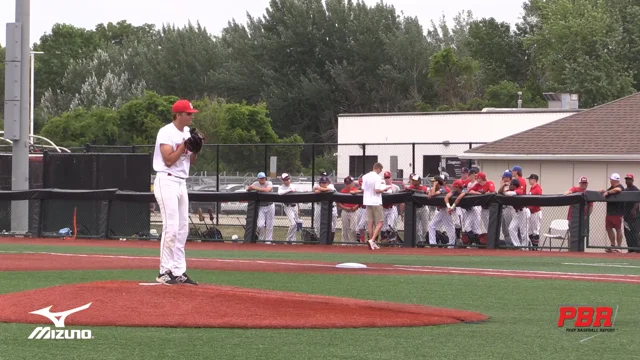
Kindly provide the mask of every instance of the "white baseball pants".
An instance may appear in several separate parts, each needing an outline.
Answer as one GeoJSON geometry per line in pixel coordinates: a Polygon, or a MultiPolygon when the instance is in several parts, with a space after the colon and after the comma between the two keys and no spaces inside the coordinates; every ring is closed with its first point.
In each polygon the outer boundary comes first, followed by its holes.
{"type": "Polygon", "coordinates": [[[483,233],[488,233],[488,231],[489,219],[490,211],[491,210],[482,208],[481,211],[481,218],[482,224],[484,231],[483,233]]]}
{"type": "Polygon", "coordinates": [[[428,233],[429,219],[429,209],[425,206],[421,208],[416,208],[416,242],[425,241],[428,233]]]}
{"type": "Polygon", "coordinates": [[[512,208],[513,216],[511,222],[509,226],[509,232],[512,244],[515,246],[524,246],[528,239],[528,221],[527,214],[524,210],[516,211],[512,208]],[[518,236],[518,230],[522,236],[522,242],[518,236]]]}
{"type": "Polygon", "coordinates": [[[284,211],[289,221],[289,225],[286,237],[286,240],[291,242],[296,241],[297,225],[299,220],[298,213],[298,205],[290,206],[284,203],[284,211]]]}
{"type": "Polygon", "coordinates": [[[464,217],[463,216],[464,222],[463,231],[469,232],[470,230],[476,234],[482,234],[481,221],[481,206],[475,206],[468,210],[463,209],[464,217]]]}
{"type": "Polygon", "coordinates": [[[453,216],[455,216],[455,209],[453,215],[449,215],[447,208],[442,208],[437,211],[430,224],[428,229],[429,235],[429,243],[433,245],[437,244],[436,237],[436,230],[444,228],[446,232],[449,239],[449,245],[455,245],[456,237],[455,228],[454,223],[453,216]]]}
{"type": "MultiPolygon", "coordinates": [[[[320,234],[320,225],[321,203],[316,203],[315,207],[314,208],[314,228],[316,233],[319,238],[320,234]]],[[[331,232],[335,232],[337,225],[337,210],[336,206],[333,206],[332,209],[332,224],[331,222],[332,227],[331,232]]]]}
{"type": "Polygon", "coordinates": [[[163,172],[158,172],[154,181],[154,194],[160,209],[163,225],[161,237],[160,262],[160,274],[170,270],[174,276],[180,276],[186,272],[185,246],[189,232],[189,205],[188,194],[185,180],[167,174],[163,172]]]}
{"type": "Polygon", "coordinates": [[[514,209],[510,206],[505,206],[503,207],[502,216],[501,227],[505,242],[508,244],[512,242],[509,229],[514,215],[514,209]]]}
{"type": "Polygon", "coordinates": [[[383,224],[382,231],[396,230],[397,228],[397,222],[399,215],[397,209],[398,208],[394,205],[393,207],[389,208],[383,208],[383,214],[384,222],[383,224]]]}
{"type": "Polygon", "coordinates": [[[358,214],[358,210],[354,211],[348,211],[343,209],[341,214],[342,230],[342,242],[356,242],[357,240],[356,238],[358,214]]]}
{"type": "Polygon", "coordinates": [[[453,214],[451,215],[453,219],[455,228],[461,229],[462,227],[462,220],[464,217],[464,211],[462,208],[456,207],[453,214]]]}
{"type": "Polygon", "coordinates": [[[536,235],[540,235],[540,229],[542,217],[542,213],[543,212],[539,211],[531,214],[529,218],[529,234],[536,235]]]}
{"type": "Polygon", "coordinates": [[[257,224],[258,231],[258,235],[260,239],[269,242],[273,240],[273,232],[275,212],[275,204],[271,204],[266,206],[260,206],[259,208],[257,224]]]}

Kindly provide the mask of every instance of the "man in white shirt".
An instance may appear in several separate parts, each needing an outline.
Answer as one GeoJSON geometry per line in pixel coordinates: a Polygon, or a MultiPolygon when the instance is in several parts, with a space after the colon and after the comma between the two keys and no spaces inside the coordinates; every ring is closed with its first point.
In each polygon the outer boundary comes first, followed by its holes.
{"type": "MultiPolygon", "coordinates": [[[[275,204],[272,202],[261,202],[257,222],[258,233],[261,240],[265,240],[265,244],[271,244],[273,232],[275,213],[275,204]]],[[[257,176],[257,180],[248,187],[246,191],[270,192],[272,191],[273,185],[271,181],[268,181],[264,172],[259,172],[257,176]]]]}
{"type": "MultiPolygon", "coordinates": [[[[284,211],[290,223],[287,234],[286,239],[289,243],[293,243],[296,239],[296,233],[298,229],[299,217],[299,209],[297,203],[289,202],[283,202],[284,211]]],[[[296,192],[295,187],[291,183],[290,175],[287,173],[283,173],[281,176],[282,183],[278,190],[278,195],[283,195],[296,192]]]]}
{"type": "Polygon", "coordinates": [[[366,211],[368,230],[372,237],[367,241],[371,250],[379,249],[379,248],[375,241],[383,225],[384,221],[382,202],[382,193],[389,190],[391,187],[386,185],[379,174],[382,172],[383,166],[379,163],[375,163],[371,172],[363,176],[363,183],[362,187],[363,191],[363,205],[366,206],[366,211]]]}
{"type": "Polygon", "coordinates": [[[153,158],[153,167],[156,172],[153,191],[161,212],[163,224],[161,239],[160,266],[160,274],[155,278],[157,282],[167,284],[188,284],[197,285],[197,283],[189,278],[186,273],[185,246],[188,235],[189,213],[189,204],[186,180],[189,175],[190,164],[195,161],[202,145],[191,135],[189,126],[192,122],[193,114],[198,112],[188,100],[179,100],[172,106],[172,122],[164,126],[158,131],[153,158]]]}

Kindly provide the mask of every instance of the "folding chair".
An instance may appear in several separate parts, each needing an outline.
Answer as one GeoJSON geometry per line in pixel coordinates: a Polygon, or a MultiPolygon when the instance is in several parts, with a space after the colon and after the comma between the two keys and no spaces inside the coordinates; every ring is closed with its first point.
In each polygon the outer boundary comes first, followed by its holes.
{"type": "Polygon", "coordinates": [[[569,229],[569,221],[565,219],[556,219],[551,222],[548,232],[544,234],[544,239],[542,244],[539,248],[543,248],[547,240],[549,240],[549,249],[551,252],[551,239],[562,239],[561,247],[563,247],[565,241],[568,241],[569,229]]]}

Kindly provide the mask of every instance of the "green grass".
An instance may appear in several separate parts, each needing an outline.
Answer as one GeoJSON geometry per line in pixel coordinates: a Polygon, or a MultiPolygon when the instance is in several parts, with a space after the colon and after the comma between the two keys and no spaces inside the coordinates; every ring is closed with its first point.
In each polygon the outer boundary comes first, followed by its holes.
{"type": "MultiPolygon", "coordinates": [[[[638,359],[640,352],[637,332],[640,322],[640,314],[637,310],[638,285],[556,280],[541,280],[441,275],[435,276],[413,275],[336,275],[189,270],[190,276],[203,283],[207,283],[416,304],[462,309],[481,312],[491,317],[486,323],[409,328],[310,330],[188,329],[107,327],[92,327],[94,339],[89,341],[35,341],[26,339],[34,328],[33,324],[0,324],[0,359],[25,359],[44,358],[69,359],[363,359],[638,359]],[[601,335],[582,343],[591,333],[569,333],[557,328],[558,307],[563,304],[619,305],[615,332],[601,335]]],[[[412,256],[368,254],[362,255],[262,252],[204,251],[190,251],[187,244],[187,255],[194,257],[277,259],[298,259],[495,268],[620,273],[638,274],[638,269],[575,267],[558,265],[562,262],[617,262],[639,265],[639,261],[627,259],[610,260],[565,258],[491,257],[472,256],[456,257],[412,256]]],[[[131,270],[102,270],[98,271],[4,272],[0,275],[0,294],[63,284],[107,280],[133,280],[152,281],[155,271],[131,270]]],[[[93,253],[158,256],[155,249],[140,249],[2,244],[1,251],[42,251],[68,253],[93,253]]],[[[205,315],[208,309],[193,309],[205,315]]],[[[122,316],[131,316],[124,308],[122,316]]],[[[224,306],[214,302],[211,306],[224,306]]]]}
{"type": "MultiPolygon", "coordinates": [[[[528,257],[492,256],[436,256],[414,255],[394,255],[373,253],[369,254],[351,254],[278,252],[211,250],[190,250],[187,243],[186,252],[188,257],[205,258],[240,259],[314,260],[318,261],[339,262],[380,263],[386,264],[483,268],[496,269],[534,270],[584,273],[619,274],[640,275],[640,259],[620,258],[603,259],[564,257],[528,257]],[[635,268],[566,265],[562,263],[588,263],[592,264],[601,263],[638,266],[635,268]]],[[[154,249],[124,248],[113,247],[69,246],[14,244],[2,244],[0,251],[74,253],[147,256],[158,256],[158,250],[154,249]]],[[[274,245],[274,247],[285,247],[289,248],[289,245],[274,245]]],[[[424,254],[428,254],[429,250],[424,250],[424,254]]],[[[506,251],[520,251],[518,250],[502,250],[506,251]]]]}

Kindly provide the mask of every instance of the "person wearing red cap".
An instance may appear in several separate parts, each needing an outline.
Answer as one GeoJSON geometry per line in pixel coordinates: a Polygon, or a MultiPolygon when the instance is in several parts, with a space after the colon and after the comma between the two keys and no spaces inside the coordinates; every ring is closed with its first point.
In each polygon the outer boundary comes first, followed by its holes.
{"type": "Polygon", "coordinates": [[[437,245],[437,238],[436,234],[437,230],[444,228],[446,235],[448,238],[448,244],[451,249],[454,246],[456,241],[454,224],[453,219],[453,214],[457,205],[464,196],[465,192],[462,180],[455,180],[452,185],[453,190],[450,190],[444,183],[439,181],[435,182],[433,187],[430,192],[430,197],[445,194],[444,201],[446,208],[439,206],[436,207],[436,213],[433,218],[428,227],[429,239],[429,245],[437,245]],[[457,196],[452,207],[450,202],[451,196],[457,196]]]}
{"type": "MultiPolygon", "coordinates": [[[[342,210],[341,213],[342,241],[345,242],[356,242],[357,240],[356,236],[357,228],[357,212],[360,207],[360,204],[336,203],[337,207],[342,210]]],[[[340,191],[340,193],[347,194],[351,194],[354,190],[354,180],[351,176],[347,176],[344,180],[344,187],[340,191]]]]}
{"type": "MultiPolygon", "coordinates": [[[[540,229],[542,217],[541,206],[528,206],[529,212],[529,232],[528,236],[534,250],[536,250],[539,244],[540,233],[540,229]]],[[[542,188],[538,182],[540,177],[536,174],[532,174],[528,177],[530,188],[529,195],[543,195],[542,188]]]]}
{"type": "MultiPolygon", "coordinates": [[[[382,237],[387,239],[390,241],[394,241],[397,234],[397,221],[399,216],[398,207],[394,204],[383,204],[383,213],[384,221],[382,229],[382,237]]],[[[387,171],[383,175],[384,181],[386,185],[390,187],[385,193],[389,194],[393,194],[397,193],[401,190],[398,185],[393,184],[392,176],[391,172],[387,171]]],[[[404,204],[400,204],[401,207],[404,204]]]]}
{"type": "MultiPolygon", "coordinates": [[[[487,180],[487,175],[483,172],[477,173],[477,183],[467,192],[470,194],[482,194],[495,193],[496,191],[494,182],[487,180]]],[[[482,225],[485,228],[484,233],[486,233],[488,228],[489,216],[489,205],[481,205],[480,208],[480,217],[482,225]]]]}
{"type": "MultiPolygon", "coordinates": [[[[638,252],[638,250],[632,249],[638,247],[638,240],[640,236],[637,217],[639,213],[640,203],[625,203],[624,228],[625,226],[624,234],[629,253],[638,252]]],[[[625,179],[626,187],[624,191],[640,191],[637,186],[634,185],[634,174],[626,174],[625,179]]]]}
{"type": "MultiPolygon", "coordinates": [[[[624,209],[624,202],[606,202],[606,208],[605,227],[612,247],[604,250],[607,252],[614,252],[616,253],[621,252],[617,249],[611,249],[614,247],[621,247],[622,243],[622,233],[624,209]]],[[[620,175],[617,173],[613,173],[610,177],[610,187],[606,190],[603,189],[599,192],[606,198],[613,195],[618,194],[624,191],[624,187],[620,184],[620,175]]]]}
{"type": "MultiPolygon", "coordinates": [[[[581,192],[586,194],[588,187],[588,178],[584,176],[580,178],[578,186],[572,186],[569,190],[563,194],[568,195],[574,193],[581,193],[581,192]]],[[[585,215],[590,216],[593,210],[593,202],[588,202],[588,209],[585,209],[585,215]]],[[[570,205],[569,207],[567,219],[571,223],[572,215],[572,208],[570,205]]]]}
{"type": "MultiPolygon", "coordinates": [[[[428,228],[428,223],[429,211],[427,206],[418,204],[415,204],[415,225],[416,243],[423,243],[427,240],[428,228]]],[[[406,191],[428,195],[430,189],[425,186],[421,184],[421,177],[414,173],[410,179],[410,185],[405,188],[406,191]]]]}
{"type": "Polygon", "coordinates": [[[186,180],[189,176],[190,165],[196,160],[199,148],[194,148],[192,141],[189,127],[192,123],[193,115],[198,112],[188,100],[179,100],[172,106],[172,122],[160,128],[157,134],[153,158],[153,167],[156,172],[156,176],[154,180],[154,194],[160,209],[163,221],[160,250],[160,272],[156,278],[157,282],[167,284],[185,284],[198,285],[186,273],[185,247],[189,231],[189,204],[186,180]]]}

